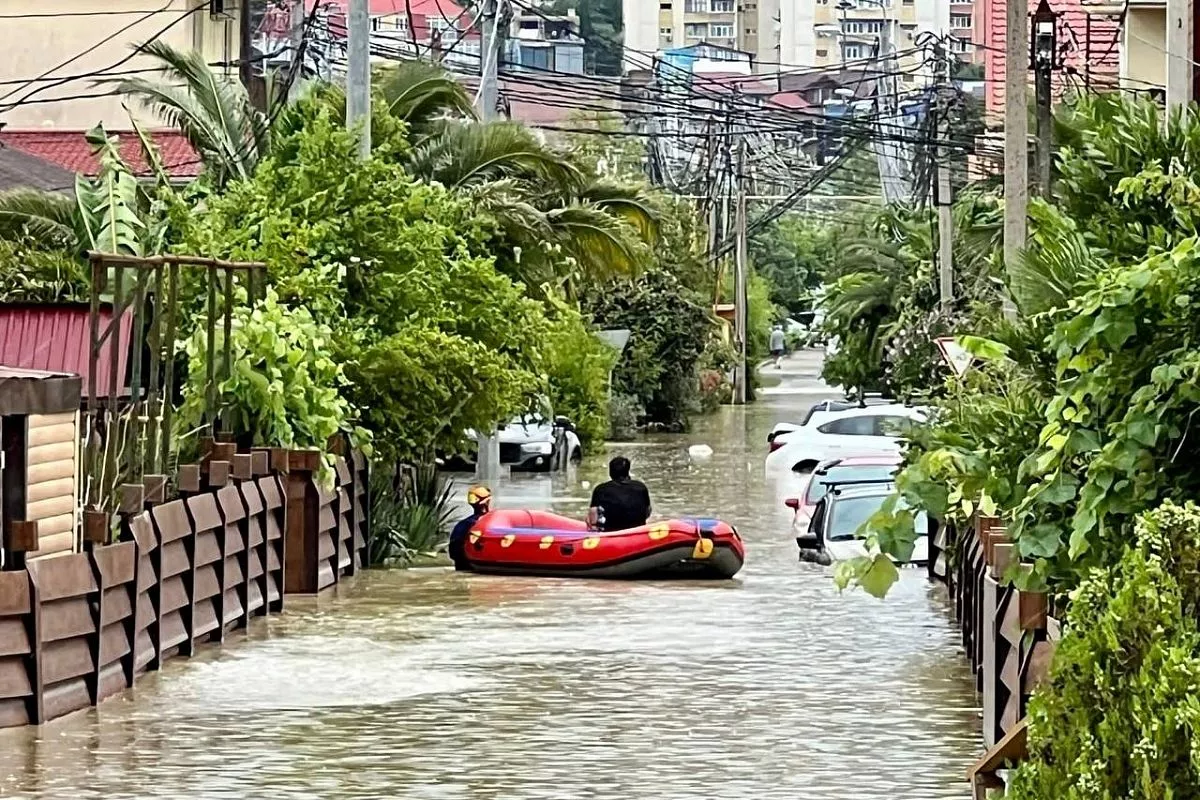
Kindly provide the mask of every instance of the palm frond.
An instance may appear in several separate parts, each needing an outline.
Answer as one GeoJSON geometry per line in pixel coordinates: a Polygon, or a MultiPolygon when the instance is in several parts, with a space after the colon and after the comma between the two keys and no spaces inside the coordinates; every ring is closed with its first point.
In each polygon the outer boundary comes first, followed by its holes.
{"type": "Polygon", "coordinates": [[[75,203],[69,195],[21,188],[0,192],[0,239],[15,241],[24,238],[31,238],[46,245],[47,249],[76,246],[75,223],[75,203]]]}
{"type": "Polygon", "coordinates": [[[268,124],[265,116],[252,105],[244,88],[238,83],[221,76],[210,67],[201,52],[179,50],[162,40],[153,40],[138,46],[138,50],[154,58],[161,66],[166,82],[142,78],[104,79],[96,83],[115,83],[117,88],[160,116],[170,125],[180,128],[220,185],[230,179],[249,177],[264,153],[268,124]]]}
{"type": "Polygon", "coordinates": [[[1043,201],[1036,200],[1029,205],[1032,228],[1029,246],[1009,269],[1008,282],[1014,301],[1023,314],[1031,315],[1066,306],[1078,283],[1101,268],[1101,262],[1088,246],[1086,240],[1073,221],[1043,201]]]}
{"type": "Polygon", "coordinates": [[[392,115],[407,122],[411,130],[419,134],[435,123],[446,118],[475,119],[473,105],[463,85],[444,69],[423,61],[405,61],[377,72],[375,82],[392,115]]]}
{"type": "Polygon", "coordinates": [[[450,124],[437,136],[414,148],[408,159],[409,170],[418,177],[454,188],[463,188],[505,178],[517,179],[530,184],[531,192],[537,193],[534,185],[544,185],[550,192],[572,194],[582,183],[582,175],[566,158],[542,145],[528,128],[517,122],[450,124]]]}
{"type": "Polygon", "coordinates": [[[599,179],[586,185],[579,192],[578,199],[585,204],[590,204],[625,221],[636,229],[643,240],[648,244],[652,244],[658,239],[660,217],[643,190],[637,187],[599,179]]]}

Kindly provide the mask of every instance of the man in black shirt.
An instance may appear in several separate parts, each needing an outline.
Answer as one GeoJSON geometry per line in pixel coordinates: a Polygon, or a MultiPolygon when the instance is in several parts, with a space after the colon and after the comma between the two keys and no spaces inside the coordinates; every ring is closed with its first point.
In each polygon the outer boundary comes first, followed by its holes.
{"type": "Polygon", "coordinates": [[[630,460],[620,456],[611,460],[609,466],[610,481],[598,485],[593,491],[587,521],[592,530],[616,531],[639,527],[645,524],[651,513],[650,497],[647,487],[639,481],[630,478],[630,460]]]}

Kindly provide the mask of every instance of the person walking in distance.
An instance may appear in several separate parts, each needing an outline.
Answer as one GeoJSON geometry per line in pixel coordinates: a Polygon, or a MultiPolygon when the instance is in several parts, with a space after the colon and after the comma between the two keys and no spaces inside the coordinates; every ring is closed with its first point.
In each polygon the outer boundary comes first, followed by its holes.
{"type": "Polygon", "coordinates": [[[606,531],[616,531],[639,527],[646,523],[651,513],[651,504],[648,489],[642,482],[630,478],[631,463],[627,458],[619,456],[612,459],[609,464],[610,480],[596,486],[593,492],[587,518],[588,527],[593,530],[606,531]]]}
{"type": "Polygon", "coordinates": [[[776,324],[770,334],[769,339],[769,347],[770,353],[774,360],[774,365],[776,369],[781,369],[781,360],[784,354],[785,348],[785,336],[781,324],[776,324]]]}

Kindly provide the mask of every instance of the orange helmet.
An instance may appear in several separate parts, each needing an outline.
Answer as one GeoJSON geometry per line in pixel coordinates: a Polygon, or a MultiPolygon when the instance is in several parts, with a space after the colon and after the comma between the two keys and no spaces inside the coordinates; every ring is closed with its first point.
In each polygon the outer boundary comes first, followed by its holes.
{"type": "Polygon", "coordinates": [[[467,501],[470,506],[475,507],[489,503],[492,497],[492,493],[488,487],[480,485],[467,490],[467,501]]]}

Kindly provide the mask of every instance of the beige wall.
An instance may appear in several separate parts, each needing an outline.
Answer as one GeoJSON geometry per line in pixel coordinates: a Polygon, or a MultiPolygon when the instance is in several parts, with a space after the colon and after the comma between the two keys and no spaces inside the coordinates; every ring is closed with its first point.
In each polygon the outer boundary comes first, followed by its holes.
{"type": "Polygon", "coordinates": [[[1165,55],[1166,19],[1165,7],[1132,5],[1128,7],[1122,35],[1121,68],[1122,85],[1129,89],[1146,90],[1155,86],[1165,86],[1166,61],[1165,55]]]}
{"type": "Polygon", "coordinates": [[[212,18],[207,8],[187,13],[201,6],[202,0],[175,0],[167,10],[147,15],[146,11],[166,5],[158,0],[0,0],[0,39],[3,43],[0,70],[0,96],[21,89],[0,102],[0,118],[10,130],[46,128],[83,130],[101,122],[112,129],[128,128],[128,117],[119,96],[76,98],[80,95],[97,95],[109,90],[92,84],[91,74],[106,71],[110,73],[143,68],[150,63],[145,57],[135,56],[119,66],[113,66],[130,55],[132,45],[157,37],[180,48],[202,47],[209,61],[230,61],[238,58],[237,22],[212,18]],[[80,58],[52,72],[48,79],[24,86],[25,82],[78,54],[80,58]],[[6,107],[22,98],[35,88],[40,90],[28,99],[53,102],[26,102],[10,110],[6,107]],[[55,17],[10,18],[12,14],[51,14],[55,17]],[[55,77],[86,76],[74,78],[60,86],[53,86],[55,77]],[[107,12],[97,16],[82,16],[89,12],[107,12]],[[108,13],[128,11],[141,13],[108,13]]]}
{"type": "Polygon", "coordinates": [[[77,411],[51,415],[31,415],[27,418],[26,495],[26,520],[38,522],[38,549],[34,557],[42,557],[78,551],[75,509],[78,501],[77,481],[78,473],[77,456],[79,443],[77,434],[78,418],[77,411]]]}

